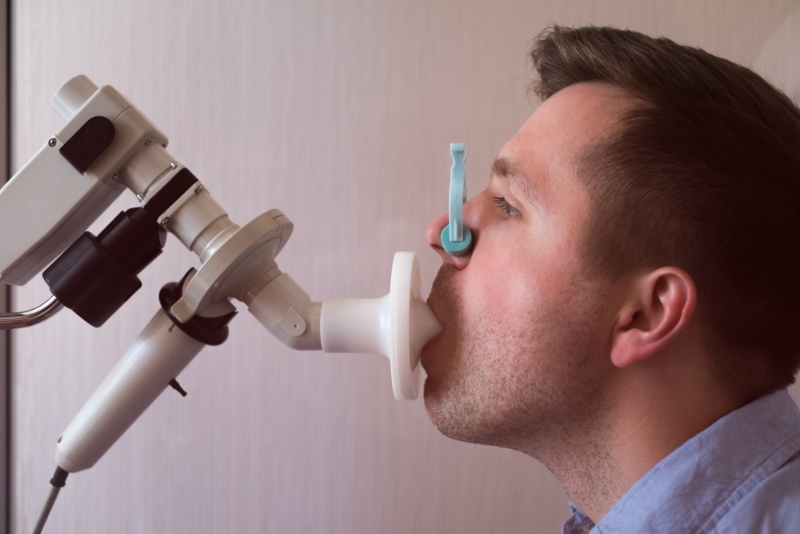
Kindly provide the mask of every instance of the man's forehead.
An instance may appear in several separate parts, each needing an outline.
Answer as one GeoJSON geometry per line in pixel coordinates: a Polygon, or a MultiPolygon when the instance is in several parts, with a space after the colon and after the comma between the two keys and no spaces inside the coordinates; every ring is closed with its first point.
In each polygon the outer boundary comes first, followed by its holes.
{"type": "Polygon", "coordinates": [[[566,87],[543,102],[532,114],[523,126],[522,130],[538,131],[543,135],[564,141],[568,140],[575,144],[584,144],[592,141],[616,125],[624,112],[636,105],[636,100],[621,89],[611,84],[600,82],[585,82],[566,87]]]}
{"type": "Polygon", "coordinates": [[[583,83],[570,86],[558,92],[541,104],[532,114],[516,134],[503,148],[492,169],[493,175],[507,178],[528,193],[536,184],[532,181],[536,178],[553,178],[564,173],[573,174],[578,158],[587,147],[610,135],[624,112],[635,105],[635,101],[620,89],[606,83],[583,83]]]}

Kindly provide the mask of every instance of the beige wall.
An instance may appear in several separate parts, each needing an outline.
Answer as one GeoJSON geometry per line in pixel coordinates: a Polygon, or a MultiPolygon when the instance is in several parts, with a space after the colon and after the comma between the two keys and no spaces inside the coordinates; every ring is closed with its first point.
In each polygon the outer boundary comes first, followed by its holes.
{"type": "MultiPolygon", "coordinates": [[[[412,0],[72,1],[27,0],[12,2],[12,167],[17,170],[61,124],[48,102],[61,84],[79,72],[122,91],[171,138],[170,152],[192,169],[239,224],[277,206],[295,222],[295,233],[278,261],[315,299],[381,295],[386,292],[393,251],[418,250],[426,289],[439,263],[421,238],[428,221],[446,209],[450,141],[467,143],[469,190],[476,193],[485,181],[491,159],[535,106],[527,97],[526,49],[531,38],[548,24],[611,24],[663,35],[704,48],[765,72],[797,98],[799,69],[789,61],[800,47],[800,1],[754,1],[412,0]]],[[[49,532],[487,533],[556,532],[567,511],[565,497],[551,476],[536,462],[512,452],[457,443],[441,437],[429,423],[421,403],[393,401],[387,362],[378,356],[295,353],[281,346],[245,312],[234,321],[227,344],[204,352],[180,377],[188,398],[168,390],[93,469],[71,476],[51,515],[49,532]]],[[[48,490],[56,438],[155,310],[157,289],[197,264],[173,237],[165,254],[141,276],[145,287],[99,331],[66,312],[32,330],[15,333],[12,367],[12,532],[30,532],[48,490]]],[[[16,292],[15,308],[28,308],[46,299],[49,290],[38,280],[16,292]]],[[[136,205],[128,194],[94,228],[99,228],[121,209],[136,205]]]]}

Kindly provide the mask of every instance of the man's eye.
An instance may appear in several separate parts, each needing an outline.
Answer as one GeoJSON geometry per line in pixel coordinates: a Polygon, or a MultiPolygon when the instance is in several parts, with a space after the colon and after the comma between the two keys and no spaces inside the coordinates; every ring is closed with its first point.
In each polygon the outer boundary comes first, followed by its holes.
{"type": "Polygon", "coordinates": [[[520,212],[514,207],[503,197],[493,197],[495,203],[497,207],[503,211],[508,217],[514,217],[520,215],[520,212]]]}

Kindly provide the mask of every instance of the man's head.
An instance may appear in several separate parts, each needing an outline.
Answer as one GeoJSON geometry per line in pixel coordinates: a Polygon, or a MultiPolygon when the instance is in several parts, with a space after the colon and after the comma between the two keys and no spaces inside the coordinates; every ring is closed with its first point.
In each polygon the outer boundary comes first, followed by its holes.
{"type": "Polygon", "coordinates": [[[447,219],[443,216],[431,225],[428,239],[446,260],[428,301],[446,328],[422,352],[427,375],[425,403],[437,427],[454,438],[519,448],[536,437],[537,427],[566,431],[594,420],[607,403],[609,378],[618,370],[669,348],[685,348],[690,321],[701,325],[692,341],[715,358],[706,364],[731,395],[750,396],[791,383],[800,349],[791,333],[800,320],[790,276],[800,270],[800,143],[800,115],[791,103],[750,71],[696,50],[624,31],[597,28],[553,29],[539,37],[531,54],[540,77],[535,89],[544,102],[500,153],[488,188],[464,206],[465,222],[472,230],[475,243],[471,255],[451,259],[438,248],[438,236],[447,219]]]}
{"type": "Polygon", "coordinates": [[[788,98],[750,70],[702,51],[629,31],[590,27],[573,30],[554,27],[541,35],[531,53],[539,78],[533,89],[544,100],[573,84],[598,81],[613,84],[641,103],[624,114],[617,134],[598,143],[579,158],[579,177],[592,198],[591,230],[585,235],[584,252],[592,270],[612,279],[632,270],[674,265],[686,270],[695,282],[698,294],[697,312],[714,369],[721,381],[737,395],[749,398],[792,383],[800,361],[800,337],[795,334],[800,323],[799,290],[793,280],[800,271],[800,112],[788,98]]]}

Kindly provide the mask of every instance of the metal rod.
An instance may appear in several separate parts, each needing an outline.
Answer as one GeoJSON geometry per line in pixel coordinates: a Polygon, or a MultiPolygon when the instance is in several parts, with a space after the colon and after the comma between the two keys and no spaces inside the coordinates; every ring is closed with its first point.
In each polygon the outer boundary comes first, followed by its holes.
{"type": "Polygon", "coordinates": [[[7,330],[31,326],[44,321],[48,319],[60,311],[65,306],[54,296],[41,305],[28,311],[12,313],[6,313],[0,314],[0,330],[7,330]]]}
{"type": "Polygon", "coordinates": [[[41,534],[57,497],[59,493],[60,487],[52,487],[44,506],[32,533],[35,534],[41,534]]]}

